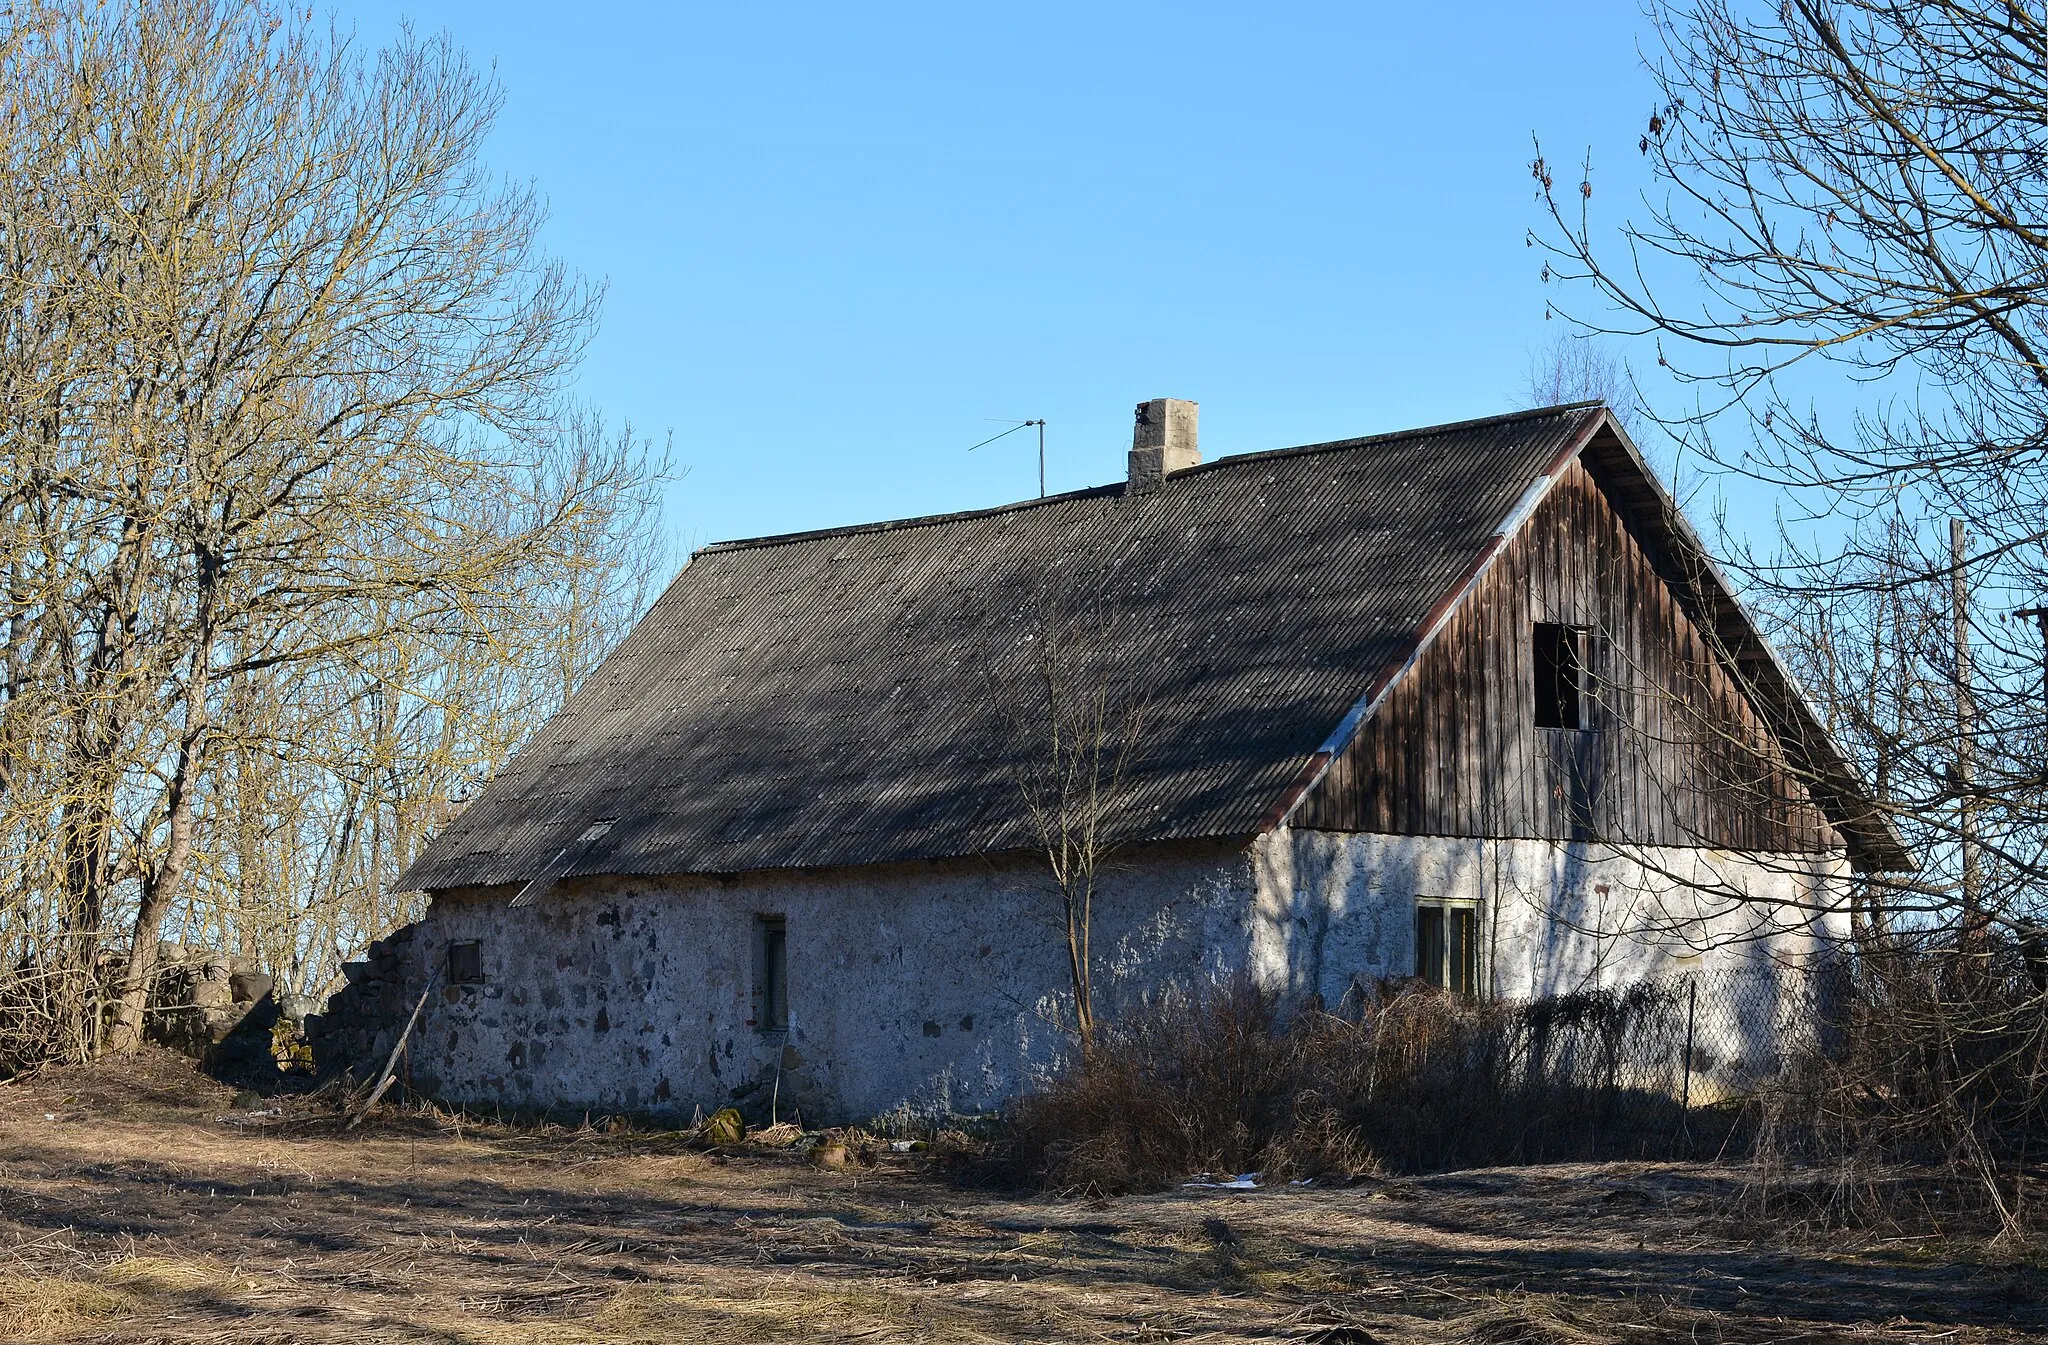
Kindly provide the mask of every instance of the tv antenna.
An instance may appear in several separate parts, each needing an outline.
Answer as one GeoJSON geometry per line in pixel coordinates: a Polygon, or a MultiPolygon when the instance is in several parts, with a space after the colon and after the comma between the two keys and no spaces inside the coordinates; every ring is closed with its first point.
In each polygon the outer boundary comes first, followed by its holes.
{"type": "Polygon", "coordinates": [[[1011,427],[970,447],[967,451],[972,451],[1028,427],[1038,427],[1038,441],[1039,497],[1044,498],[1046,494],[1045,461],[1045,444],[1044,440],[1046,420],[1040,419],[998,423],[1009,423],[1011,427]]]}

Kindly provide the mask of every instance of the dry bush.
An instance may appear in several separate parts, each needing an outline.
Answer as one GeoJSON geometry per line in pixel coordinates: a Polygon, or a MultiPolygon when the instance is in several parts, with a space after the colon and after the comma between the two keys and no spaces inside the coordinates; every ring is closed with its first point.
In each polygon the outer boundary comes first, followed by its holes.
{"type": "Polygon", "coordinates": [[[1201,1171],[1237,1173],[1264,1166],[1266,1146],[1291,1127],[1300,1038],[1282,1028],[1273,999],[1240,981],[1199,996],[1169,995],[1135,1015],[1105,1027],[1086,1063],[1019,1102],[1011,1117],[1019,1174],[1051,1186],[1116,1191],[1165,1187],[1201,1171]]]}
{"type": "Polygon", "coordinates": [[[1200,992],[1168,994],[1105,1030],[1088,1060],[1019,1102],[1010,1115],[1015,1176],[1052,1189],[1155,1190],[1199,1173],[1259,1173],[1270,1180],[1600,1157],[1649,1157],[1675,1152],[1700,1142],[1670,1090],[1642,1087],[1641,1063],[1672,1060],[1671,1023],[1683,1006],[1669,987],[1651,985],[1520,1003],[1475,1003],[1407,982],[1329,1012],[1283,1013],[1279,998],[1241,980],[1200,992]]]}
{"type": "Polygon", "coordinates": [[[1973,950],[1893,948],[1858,960],[1837,1025],[1762,1096],[1757,1176],[1751,1195],[1760,1209],[1777,1217],[1794,1214],[1827,1226],[1980,1222],[2016,1236],[2039,1226],[2037,1179],[2028,1172],[2048,1150],[2048,1012],[2037,959],[2020,943],[1985,938],[1973,950]]]}

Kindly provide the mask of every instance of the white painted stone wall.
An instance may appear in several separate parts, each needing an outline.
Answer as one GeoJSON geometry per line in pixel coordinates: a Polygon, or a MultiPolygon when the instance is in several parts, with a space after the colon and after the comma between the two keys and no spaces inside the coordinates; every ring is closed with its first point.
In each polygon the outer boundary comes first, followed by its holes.
{"type": "MultiPolygon", "coordinates": [[[[821,1122],[865,1119],[898,1108],[972,1113],[997,1107],[1066,1050],[1061,1007],[1068,977],[1056,898],[1040,867],[1018,858],[707,878],[608,878],[565,882],[531,909],[509,909],[513,887],[439,893],[412,943],[415,978],[439,972],[450,942],[481,943],[484,983],[441,988],[421,1026],[412,1069],[416,1084],[455,1103],[523,1109],[640,1111],[676,1117],[729,1105],[821,1122]],[[786,919],[790,1020],[786,1033],[752,1028],[756,916],[786,919]]],[[[1845,934],[1841,857],[1748,858],[1693,850],[1618,853],[1546,843],[1277,831],[1245,849],[1211,843],[1153,847],[1127,856],[1103,881],[1094,929],[1100,1014],[1151,989],[1249,974],[1273,989],[1337,1004],[1352,985],[1413,972],[1414,901],[1419,895],[1480,900],[1490,929],[1485,973],[1494,994],[1513,997],[1619,984],[1697,967],[1764,966],[1758,955],[1805,957],[1845,934]],[[1727,884],[1726,900],[1702,900],[1701,883],[1727,884]],[[1832,909],[1811,919],[1785,918],[1799,904],[1832,909]]]]}
{"type": "MultiPolygon", "coordinates": [[[[731,1105],[819,1122],[868,1118],[899,1106],[969,1113],[994,1107],[1064,1049],[1060,993],[1070,984],[1057,898],[1038,865],[977,860],[729,878],[597,879],[564,883],[532,908],[509,909],[514,887],[438,893],[414,941],[417,977],[438,967],[450,942],[480,942],[485,983],[444,989],[433,998],[413,1064],[415,1083],[454,1102],[506,1108],[632,1110],[683,1116],[731,1105]],[[751,1028],[757,915],[785,918],[790,1019],[786,1033],[751,1028]]],[[[1214,979],[1242,962],[1253,867],[1237,848],[1205,844],[1138,853],[1109,873],[1095,911],[1099,1012],[1148,983],[1214,979]]]]}
{"type": "Polygon", "coordinates": [[[1611,847],[1597,844],[1308,832],[1273,836],[1257,850],[1258,914],[1251,936],[1255,967],[1266,984],[1337,1007],[1348,993],[1415,971],[1415,905],[1421,897],[1477,901],[1482,915],[1481,985],[1495,998],[1524,999],[1590,990],[1618,990],[1648,980],[1695,988],[1688,1093],[1695,1103],[1746,1090],[1778,1068],[1784,1054],[1811,1044],[1830,985],[1819,972],[1848,945],[1849,865],[1844,854],[1749,855],[1690,848],[1611,847]]]}

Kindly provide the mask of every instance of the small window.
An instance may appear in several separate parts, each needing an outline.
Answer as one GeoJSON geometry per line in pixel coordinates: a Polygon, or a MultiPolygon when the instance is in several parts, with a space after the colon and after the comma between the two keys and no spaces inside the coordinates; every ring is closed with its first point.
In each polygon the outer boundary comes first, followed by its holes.
{"type": "Polygon", "coordinates": [[[1543,728],[1577,730],[1587,727],[1585,633],[1577,628],[1556,623],[1536,623],[1534,627],[1533,656],[1536,727],[1543,728]]]}
{"type": "Polygon", "coordinates": [[[755,927],[755,984],[753,1025],[760,1031],[782,1031],[788,1028],[788,996],[785,917],[776,915],[756,916],[755,927]]]}
{"type": "Polygon", "coordinates": [[[450,943],[447,950],[446,974],[448,983],[457,985],[482,983],[484,979],[481,954],[481,944],[475,941],[450,943]]]}
{"type": "Polygon", "coordinates": [[[1478,911],[1476,903],[1427,899],[1419,899],[1416,908],[1416,976],[1430,984],[1467,996],[1477,995],[1479,985],[1478,911]]]}

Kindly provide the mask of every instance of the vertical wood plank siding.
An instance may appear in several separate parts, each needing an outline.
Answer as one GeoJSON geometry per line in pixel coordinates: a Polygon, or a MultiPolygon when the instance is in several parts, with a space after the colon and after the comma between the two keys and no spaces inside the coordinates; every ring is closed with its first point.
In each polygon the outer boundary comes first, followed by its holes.
{"type": "Polygon", "coordinates": [[[1293,820],[1298,827],[1395,833],[1530,838],[1773,851],[1814,851],[1841,844],[1782,756],[1754,708],[1674,590],[1671,562],[1634,533],[1585,464],[1574,461],[1403,682],[1336,760],[1293,820]],[[1588,730],[1537,729],[1534,724],[1533,625],[1554,622],[1586,629],[1593,698],[1588,730]]]}

